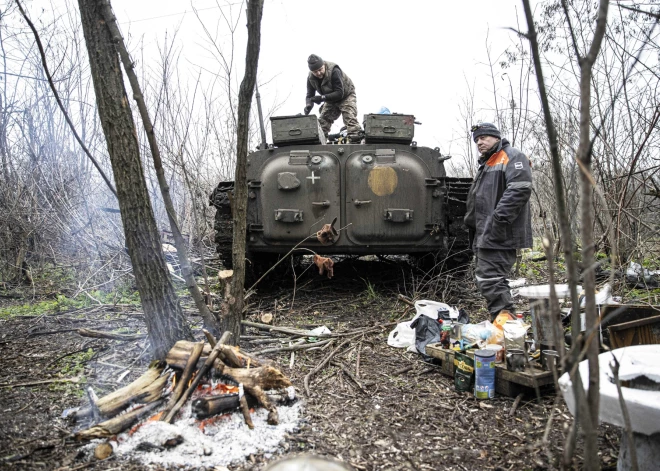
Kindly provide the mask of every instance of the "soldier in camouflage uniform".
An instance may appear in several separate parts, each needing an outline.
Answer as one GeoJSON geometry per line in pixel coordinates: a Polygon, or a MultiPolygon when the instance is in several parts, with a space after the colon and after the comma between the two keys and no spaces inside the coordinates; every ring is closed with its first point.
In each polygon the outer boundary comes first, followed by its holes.
{"type": "Polygon", "coordinates": [[[324,103],[322,107],[319,122],[324,133],[327,138],[334,121],[341,115],[351,141],[359,141],[359,135],[361,128],[357,119],[357,109],[355,88],[352,81],[340,68],[337,64],[325,61],[319,56],[313,54],[308,57],[308,66],[310,70],[307,81],[306,105],[304,111],[306,116],[310,113],[314,103],[319,104],[324,103]]]}

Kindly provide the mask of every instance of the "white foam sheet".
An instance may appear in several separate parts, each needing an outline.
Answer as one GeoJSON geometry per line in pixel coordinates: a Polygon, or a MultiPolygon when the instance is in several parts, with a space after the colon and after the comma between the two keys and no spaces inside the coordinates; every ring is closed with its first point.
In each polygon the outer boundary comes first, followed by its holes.
{"type": "MultiPolygon", "coordinates": [[[[618,392],[616,386],[612,381],[613,376],[610,364],[613,360],[611,356],[615,355],[620,364],[619,376],[621,380],[630,379],[643,375],[655,381],[660,381],[660,345],[642,345],[626,347],[603,353],[599,355],[600,393],[599,416],[600,420],[621,427],[625,426],[619,400],[618,392]]],[[[630,418],[633,431],[646,435],[650,435],[660,432],[660,392],[623,387],[622,392],[630,418]]],[[[566,372],[559,379],[559,385],[566,403],[571,413],[575,413],[576,402],[573,392],[573,386],[569,376],[566,372]]],[[[580,363],[579,371],[586,392],[588,389],[588,378],[589,368],[586,360],[580,363]]]]}
{"type": "MultiPolygon", "coordinates": [[[[533,299],[544,299],[550,297],[550,287],[549,283],[544,285],[537,285],[520,287],[517,291],[517,295],[533,299]]],[[[567,298],[570,294],[570,289],[568,284],[555,284],[555,291],[558,298],[567,298]]],[[[582,289],[582,286],[577,286],[577,292],[580,293],[582,289]]]]}
{"type": "MultiPolygon", "coordinates": [[[[250,430],[245,423],[241,412],[235,412],[223,417],[219,421],[200,430],[199,423],[190,416],[190,400],[188,405],[184,407],[183,416],[173,424],[158,421],[145,423],[130,437],[127,432],[119,435],[116,442],[110,442],[117,457],[137,460],[145,464],[156,464],[175,469],[196,469],[203,467],[226,466],[243,462],[249,455],[261,453],[277,453],[280,449],[286,433],[293,431],[297,428],[302,415],[302,402],[298,401],[291,406],[278,406],[279,424],[275,426],[267,424],[267,410],[260,408],[251,414],[255,429],[250,430]],[[143,442],[161,447],[167,440],[179,436],[183,438],[182,443],[168,450],[142,451],[136,448],[143,442]]],[[[83,448],[91,455],[95,447],[106,440],[94,440],[83,448]]]]}

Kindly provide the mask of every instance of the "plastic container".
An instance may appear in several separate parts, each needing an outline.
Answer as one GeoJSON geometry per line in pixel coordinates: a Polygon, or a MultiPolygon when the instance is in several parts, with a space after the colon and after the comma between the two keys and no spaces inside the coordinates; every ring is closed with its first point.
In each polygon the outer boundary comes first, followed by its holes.
{"type": "Polygon", "coordinates": [[[474,362],[475,364],[475,387],[474,391],[476,399],[489,399],[495,397],[495,368],[496,352],[489,349],[482,349],[475,352],[474,362]]]}
{"type": "Polygon", "coordinates": [[[498,363],[503,363],[504,361],[504,356],[505,352],[503,346],[498,344],[488,344],[486,347],[487,350],[491,350],[495,352],[495,362],[498,363]]]}

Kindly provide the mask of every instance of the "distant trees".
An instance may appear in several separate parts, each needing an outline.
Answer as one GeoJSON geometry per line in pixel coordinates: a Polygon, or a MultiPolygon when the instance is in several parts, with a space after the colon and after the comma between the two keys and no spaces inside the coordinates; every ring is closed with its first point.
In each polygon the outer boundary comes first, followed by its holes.
{"type": "MultiPolygon", "coordinates": [[[[589,144],[593,157],[591,174],[596,184],[592,207],[595,250],[611,256],[617,266],[659,256],[660,199],[655,197],[660,178],[660,32],[657,15],[660,10],[660,1],[654,0],[638,8],[619,2],[612,5],[600,54],[593,65],[590,80],[592,91],[589,126],[592,137],[589,144]]],[[[582,199],[579,166],[576,158],[580,136],[580,69],[576,50],[587,51],[593,34],[598,2],[567,2],[566,13],[560,0],[547,0],[537,3],[535,18],[543,67],[547,70],[546,79],[547,92],[556,127],[567,208],[573,239],[578,246],[582,245],[580,203],[582,199]]],[[[534,76],[529,43],[523,36],[517,36],[507,50],[492,59],[494,80],[493,100],[499,102],[484,111],[475,104],[474,90],[470,89],[459,111],[464,117],[502,123],[502,134],[513,140],[532,159],[535,185],[532,201],[537,215],[545,215],[547,223],[560,247],[562,243],[554,197],[554,178],[551,171],[549,145],[534,76]]],[[[471,142],[466,138],[460,153],[472,156],[471,142]]],[[[538,235],[543,229],[540,217],[534,223],[538,235]]],[[[524,28],[516,23],[512,29],[523,32],[524,28]]]]}

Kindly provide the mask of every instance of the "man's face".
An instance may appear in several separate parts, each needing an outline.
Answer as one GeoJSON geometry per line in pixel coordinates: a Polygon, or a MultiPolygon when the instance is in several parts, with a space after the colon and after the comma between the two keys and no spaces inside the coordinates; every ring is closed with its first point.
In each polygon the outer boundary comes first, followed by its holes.
{"type": "Polygon", "coordinates": [[[500,140],[494,136],[482,135],[483,136],[478,136],[476,140],[476,144],[480,154],[483,154],[496,144],[500,140]]]}
{"type": "Polygon", "coordinates": [[[325,74],[326,68],[324,64],[322,67],[316,70],[311,72],[314,76],[318,78],[322,78],[325,74]]]}

